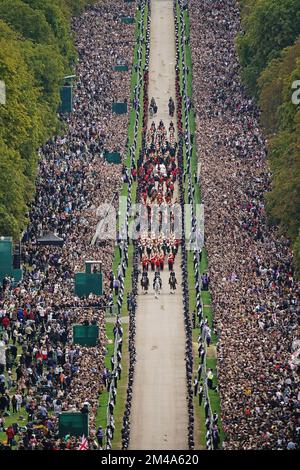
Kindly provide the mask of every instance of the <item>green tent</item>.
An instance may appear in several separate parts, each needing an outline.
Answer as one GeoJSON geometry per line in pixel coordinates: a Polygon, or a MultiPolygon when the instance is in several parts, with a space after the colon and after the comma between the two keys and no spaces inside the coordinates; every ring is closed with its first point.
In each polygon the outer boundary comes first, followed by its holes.
{"type": "Polygon", "coordinates": [[[59,435],[62,439],[69,435],[79,437],[84,436],[88,437],[89,433],[88,417],[88,413],[74,412],[62,412],[59,416],[59,435]]]}
{"type": "Polygon", "coordinates": [[[120,164],[121,162],[121,154],[118,152],[112,152],[104,151],[103,157],[110,163],[120,164]]]}
{"type": "Polygon", "coordinates": [[[91,294],[99,295],[99,296],[103,294],[102,283],[103,279],[102,278],[102,273],[75,273],[75,295],[81,298],[87,297],[91,294]]]}
{"type": "Polygon", "coordinates": [[[114,68],[115,71],[128,71],[128,65],[124,64],[125,65],[116,65],[114,68]]]}
{"type": "Polygon", "coordinates": [[[73,108],[73,87],[68,85],[69,86],[63,86],[60,91],[61,104],[59,110],[59,112],[64,113],[71,113],[73,108]]]}
{"type": "Polygon", "coordinates": [[[88,346],[92,347],[96,346],[98,341],[99,335],[99,327],[96,325],[74,325],[73,328],[73,342],[74,344],[78,344],[84,346],[88,346]]]}
{"type": "Polygon", "coordinates": [[[112,106],[112,109],[114,113],[119,114],[126,114],[127,112],[127,104],[125,101],[124,103],[118,102],[114,102],[112,106]]]}
{"type": "Polygon", "coordinates": [[[121,17],[121,19],[122,23],[127,24],[133,24],[135,22],[135,18],[133,17],[128,16],[126,17],[121,17]]]}
{"type": "Polygon", "coordinates": [[[19,282],[22,278],[22,273],[23,275],[22,269],[14,269],[13,262],[13,241],[12,237],[0,237],[0,282],[3,282],[4,277],[8,276],[15,279],[16,282],[19,282]]]}
{"type": "Polygon", "coordinates": [[[79,297],[86,297],[90,295],[90,294],[99,295],[99,296],[103,294],[103,281],[102,268],[100,268],[100,272],[92,272],[92,266],[97,265],[101,265],[101,263],[97,261],[85,261],[85,267],[86,269],[84,273],[75,273],[75,295],[79,297]]]}

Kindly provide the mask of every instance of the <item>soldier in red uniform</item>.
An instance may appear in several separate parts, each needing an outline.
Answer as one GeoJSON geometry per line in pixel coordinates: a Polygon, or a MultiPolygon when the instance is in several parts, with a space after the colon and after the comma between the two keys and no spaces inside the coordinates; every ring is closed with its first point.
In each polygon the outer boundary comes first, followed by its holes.
{"type": "Polygon", "coordinates": [[[151,256],[150,262],[151,264],[151,270],[154,271],[155,271],[155,267],[156,257],[154,254],[151,256]]]}
{"type": "Polygon", "coordinates": [[[175,261],[174,254],[172,253],[170,253],[168,257],[168,263],[169,271],[173,271],[174,261],[175,261]]]}
{"type": "Polygon", "coordinates": [[[160,261],[159,254],[156,254],[155,257],[155,262],[156,270],[159,271],[160,269],[160,261]]]}
{"type": "Polygon", "coordinates": [[[164,267],[164,262],[165,258],[163,253],[161,253],[159,257],[160,263],[160,270],[163,271],[164,267]]]}
{"type": "Polygon", "coordinates": [[[149,263],[148,257],[145,255],[143,255],[142,262],[142,264],[143,270],[148,271],[148,267],[149,263]]]}

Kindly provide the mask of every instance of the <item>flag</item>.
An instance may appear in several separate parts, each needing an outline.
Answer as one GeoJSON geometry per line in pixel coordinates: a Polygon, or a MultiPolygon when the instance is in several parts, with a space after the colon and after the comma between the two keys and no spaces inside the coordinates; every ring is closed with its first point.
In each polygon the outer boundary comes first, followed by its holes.
{"type": "Polygon", "coordinates": [[[88,450],[88,442],[85,436],[83,434],[78,450],[82,451],[83,450],[88,450]]]}

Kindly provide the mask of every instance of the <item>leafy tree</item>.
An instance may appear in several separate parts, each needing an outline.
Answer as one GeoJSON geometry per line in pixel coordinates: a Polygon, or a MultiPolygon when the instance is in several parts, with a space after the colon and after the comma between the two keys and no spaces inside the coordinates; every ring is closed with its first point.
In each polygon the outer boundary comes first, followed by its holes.
{"type": "Polygon", "coordinates": [[[83,9],[87,6],[91,4],[96,3],[96,0],[64,0],[66,5],[67,5],[72,15],[79,15],[83,9]]]}
{"type": "Polygon", "coordinates": [[[245,25],[249,16],[255,5],[255,3],[259,0],[239,0],[239,5],[241,12],[242,19],[245,25]]]}
{"type": "Polygon", "coordinates": [[[94,2],[85,0],[0,0],[0,79],[6,83],[6,105],[0,105],[0,235],[12,235],[17,239],[27,223],[26,215],[29,203],[32,201],[38,161],[38,148],[56,132],[58,126],[57,109],[60,102],[59,92],[63,76],[70,71],[76,56],[70,25],[72,15],[79,12],[88,4],[94,2]]]}
{"type": "Polygon", "coordinates": [[[300,106],[295,106],[292,101],[292,83],[300,78],[300,0],[240,0],[243,28],[246,33],[238,38],[238,47],[243,69],[242,73],[244,81],[251,93],[258,98],[261,111],[261,122],[269,138],[269,162],[272,175],[272,190],[266,195],[267,209],[271,224],[279,224],[283,233],[291,239],[294,252],[294,261],[297,272],[300,278],[300,106]]]}
{"type": "Polygon", "coordinates": [[[54,35],[62,57],[66,62],[67,66],[75,61],[76,55],[71,33],[70,28],[70,19],[65,17],[66,9],[62,10],[62,4],[56,2],[52,0],[22,0],[36,11],[43,13],[46,20],[50,26],[54,35]]]}
{"type": "Polygon", "coordinates": [[[295,81],[300,79],[300,55],[296,62],[296,66],[292,73],[286,77],[284,81],[283,94],[283,101],[279,109],[280,125],[279,129],[282,130],[296,131],[296,129],[299,117],[299,106],[295,105],[292,100],[292,96],[293,92],[292,85],[295,81]]]}
{"type": "Polygon", "coordinates": [[[262,111],[261,121],[265,129],[268,134],[273,134],[280,129],[284,129],[293,119],[295,107],[293,104],[292,115],[288,120],[287,115],[288,111],[285,107],[285,103],[291,104],[291,85],[295,76],[299,78],[300,74],[296,68],[297,60],[300,56],[300,38],[297,38],[295,44],[283,50],[280,57],[271,61],[261,74],[258,80],[259,98],[259,104],[262,111]],[[286,118],[282,118],[285,112],[286,118]]]}
{"type": "Polygon", "coordinates": [[[272,190],[267,196],[267,207],[271,217],[272,222],[280,223],[283,230],[293,241],[298,235],[300,224],[300,128],[300,111],[298,111],[295,121],[295,131],[291,132],[285,131],[279,133],[275,138],[271,140],[270,149],[270,164],[272,172],[272,190]]]}
{"type": "Polygon", "coordinates": [[[9,148],[20,151],[25,163],[24,171],[29,176],[35,175],[36,159],[36,150],[46,137],[47,131],[43,123],[43,107],[40,100],[41,96],[40,90],[34,86],[35,82],[35,78],[33,74],[29,69],[17,41],[0,38],[0,78],[6,82],[6,105],[0,107],[0,136],[9,148]]]}
{"type": "MultiPolygon", "coordinates": [[[[281,60],[272,62],[261,77],[262,88],[260,102],[264,102],[266,107],[263,111],[263,120],[272,112],[275,116],[275,136],[270,141],[269,161],[272,173],[272,190],[267,196],[267,206],[271,221],[280,225],[284,233],[290,237],[293,243],[299,237],[300,219],[300,108],[292,103],[292,82],[300,77],[300,60],[298,59],[300,51],[300,40],[298,39],[294,46],[284,51],[281,60]],[[273,101],[267,102],[268,93],[276,95],[273,101]]],[[[297,265],[300,255],[294,259],[300,274],[300,264],[297,265]]]]}
{"type": "Polygon", "coordinates": [[[55,44],[55,38],[53,32],[44,15],[41,11],[34,10],[28,5],[20,0],[0,0],[0,19],[4,20],[8,24],[17,32],[18,32],[26,39],[30,39],[35,42],[45,44],[55,44]]]}
{"type": "Polygon", "coordinates": [[[282,49],[292,44],[300,33],[300,0],[256,0],[250,14],[247,18],[245,34],[239,37],[238,42],[238,46],[241,62],[243,69],[242,76],[248,88],[253,94],[257,94],[257,80],[263,70],[269,61],[277,57],[282,49]]]}
{"type": "Polygon", "coordinates": [[[23,163],[18,152],[9,150],[7,146],[0,140],[0,195],[0,233],[3,235],[14,235],[16,238],[26,223],[26,219],[25,215],[26,211],[25,194],[27,186],[25,177],[22,172],[23,163]]]}
{"type": "MultiPolygon", "coordinates": [[[[62,58],[60,54],[58,54],[56,49],[49,45],[33,44],[30,42],[26,42],[23,46],[25,59],[30,69],[35,76],[36,84],[41,92],[41,101],[45,107],[45,112],[51,112],[51,119],[55,120],[55,116],[60,102],[60,98],[59,91],[64,73],[64,66],[62,58]]],[[[56,127],[51,127],[53,131],[56,127]]]]}

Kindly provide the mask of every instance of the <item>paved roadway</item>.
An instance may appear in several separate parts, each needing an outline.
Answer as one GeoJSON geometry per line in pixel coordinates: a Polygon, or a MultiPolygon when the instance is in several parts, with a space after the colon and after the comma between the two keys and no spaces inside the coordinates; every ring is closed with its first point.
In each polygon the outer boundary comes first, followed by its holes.
{"type": "MultiPolygon", "coordinates": [[[[182,300],[180,262],[180,253],[176,258],[175,269],[178,285],[176,294],[170,295],[168,283],[169,274],[167,269],[162,274],[163,288],[159,298],[155,299],[152,284],[153,274],[150,274],[150,285],[149,294],[145,295],[140,291],[138,299],[136,345],[137,351],[137,361],[135,373],[133,395],[133,404],[131,416],[131,435],[130,448],[136,450],[188,449],[187,434],[188,418],[186,397],[187,393],[184,356],[185,352],[185,337],[182,300]]],[[[173,0],[152,0],[149,97],[154,97],[158,106],[158,112],[155,120],[158,124],[161,118],[169,127],[168,102],[170,95],[175,99],[175,32],[174,27],[173,0]]]]}

